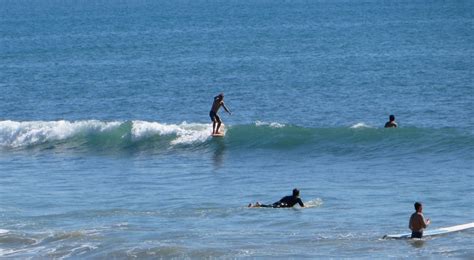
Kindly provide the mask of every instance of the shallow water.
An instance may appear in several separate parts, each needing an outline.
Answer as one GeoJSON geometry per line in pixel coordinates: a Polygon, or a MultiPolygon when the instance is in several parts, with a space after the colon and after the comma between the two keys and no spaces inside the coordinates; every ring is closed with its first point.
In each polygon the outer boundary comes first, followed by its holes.
{"type": "Polygon", "coordinates": [[[297,258],[474,257],[473,229],[418,241],[381,240],[382,235],[406,232],[414,201],[422,201],[434,228],[473,222],[474,144],[472,97],[473,37],[471,31],[473,4],[469,1],[444,2],[382,1],[134,1],[12,1],[0,0],[0,89],[0,253],[1,257],[24,258],[197,258],[274,257],[297,258]],[[233,116],[220,113],[226,125],[225,138],[211,138],[208,112],[214,95],[223,91],[233,116]],[[273,203],[297,186],[304,202],[312,207],[301,209],[250,209],[245,206],[251,202],[273,203]],[[382,129],[389,114],[396,114],[400,129],[382,129]]]}

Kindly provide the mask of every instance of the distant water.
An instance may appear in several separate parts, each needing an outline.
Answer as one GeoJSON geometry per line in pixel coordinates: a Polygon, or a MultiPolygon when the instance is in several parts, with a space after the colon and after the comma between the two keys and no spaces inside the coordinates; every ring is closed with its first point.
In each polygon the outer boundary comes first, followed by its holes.
{"type": "Polygon", "coordinates": [[[62,1],[0,0],[0,225],[0,257],[21,258],[275,258],[406,258],[474,258],[474,229],[424,240],[420,243],[379,239],[385,234],[406,232],[414,201],[423,201],[425,215],[433,220],[430,229],[474,222],[474,138],[473,99],[474,37],[472,30],[474,5],[472,1],[263,1],[184,1],[62,1]],[[213,96],[222,91],[232,115],[221,112],[227,136],[213,139],[208,114],[213,96]],[[249,202],[273,203],[297,186],[308,209],[247,209],[249,202]],[[383,129],[389,114],[395,114],[400,129],[383,129]]]}

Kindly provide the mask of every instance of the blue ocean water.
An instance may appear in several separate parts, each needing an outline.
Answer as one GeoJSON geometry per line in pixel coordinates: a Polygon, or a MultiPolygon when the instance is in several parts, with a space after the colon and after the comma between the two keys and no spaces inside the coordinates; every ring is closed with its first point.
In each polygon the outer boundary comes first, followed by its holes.
{"type": "Polygon", "coordinates": [[[416,242],[381,240],[382,235],[406,232],[414,201],[423,201],[425,215],[433,220],[429,229],[474,222],[473,41],[472,25],[474,7],[472,1],[353,1],[339,0],[291,1],[275,0],[119,1],[0,0],[0,225],[0,257],[21,258],[261,258],[406,258],[474,257],[474,230],[469,230],[416,242]],[[223,138],[210,138],[211,126],[208,114],[214,96],[223,91],[232,116],[220,111],[227,135],[223,138]],[[297,186],[308,209],[250,209],[245,206],[251,202],[273,203],[297,186]],[[390,113],[396,115],[399,129],[383,129],[390,113]]]}

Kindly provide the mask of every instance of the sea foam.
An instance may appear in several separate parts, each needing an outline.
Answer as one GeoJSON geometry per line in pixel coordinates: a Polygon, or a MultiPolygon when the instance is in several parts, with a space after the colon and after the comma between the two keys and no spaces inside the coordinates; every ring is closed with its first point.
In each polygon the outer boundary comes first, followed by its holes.
{"type": "Polygon", "coordinates": [[[134,140],[138,140],[156,135],[176,135],[176,139],[171,141],[171,145],[182,144],[189,144],[197,142],[203,142],[208,139],[212,131],[210,128],[209,124],[190,123],[184,122],[180,124],[162,124],[157,122],[137,121],[133,121],[131,133],[134,140]]]}
{"type": "Polygon", "coordinates": [[[39,144],[51,141],[63,140],[71,137],[79,133],[96,132],[103,132],[118,127],[122,122],[104,122],[96,120],[75,121],[73,122],[63,120],[57,121],[33,121],[21,122],[6,120],[8,121],[0,121],[0,146],[7,147],[19,147],[39,144]]]}
{"type": "Polygon", "coordinates": [[[14,148],[38,145],[50,142],[66,140],[70,138],[81,136],[87,136],[110,133],[110,137],[119,139],[117,143],[124,140],[130,135],[132,142],[138,141],[155,136],[172,136],[174,139],[170,141],[170,145],[187,144],[206,141],[209,137],[212,130],[209,124],[189,123],[184,122],[180,124],[167,124],[156,122],[138,121],[117,121],[107,122],[96,120],[70,121],[61,120],[59,121],[31,121],[21,122],[8,120],[6,121],[0,121],[0,147],[9,148],[14,148]],[[113,133],[118,132],[117,136],[113,133]]]}

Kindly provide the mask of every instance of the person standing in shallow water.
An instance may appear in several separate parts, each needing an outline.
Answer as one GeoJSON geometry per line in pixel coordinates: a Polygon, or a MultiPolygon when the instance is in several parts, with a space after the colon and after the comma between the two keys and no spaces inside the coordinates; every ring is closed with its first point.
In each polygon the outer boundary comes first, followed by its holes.
{"type": "Polygon", "coordinates": [[[409,227],[412,231],[411,238],[422,238],[423,234],[423,230],[431,223],[430,219],[425,220],[424,216],[422,212],[423,208],[422,204],[419,202],[415,202],[414,206],[416,211],[411,215],[409,222],[409,227]]]}
{"type": "Polygon", "coordinates": [[[221,93],[220,94],[214,97],[214,100],[209,115],[213,123],[213,130],[212,134],[220,134],[219,129],[222,123],[222,122],[220,118],[217,113],[221,106],[223,107],[225,111],[231,115],[233,115],[225,105],[224,102],[224,95],[225,94],[221,93]]]}
{"type": "Polygon", "coordinates": [[[394,115],[390,115],[389,117],[389,121],[387,122],[386,123],[384,127],[387,128],[397,128],[398,126],[398,125],[395,121],[395,117],[394,115]]]}
{"type": "Polygon", "coordinates": [[[268,204],[268,205],[257,202],[253,205],[251,203],[247,206],[249,207],[260,207],[281,208],[288,208],[292,207],[298,203],[301,207],[305,207],[305,206],[302,201],[299,197],[300,193],[298,189],[294,188],[296,189],[293,189],[292,194],[291,196],[286,196],[279,200],[279,201],[272,204],[268,204]]]}

